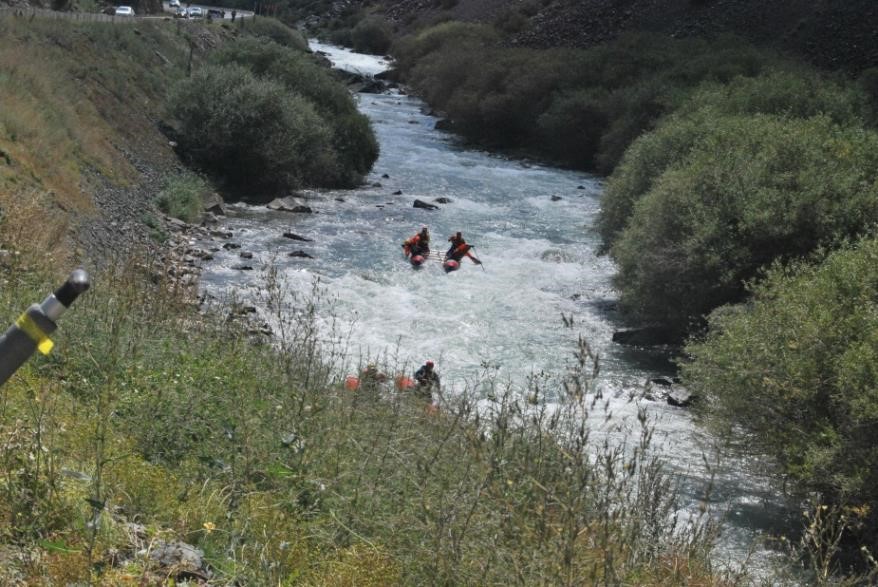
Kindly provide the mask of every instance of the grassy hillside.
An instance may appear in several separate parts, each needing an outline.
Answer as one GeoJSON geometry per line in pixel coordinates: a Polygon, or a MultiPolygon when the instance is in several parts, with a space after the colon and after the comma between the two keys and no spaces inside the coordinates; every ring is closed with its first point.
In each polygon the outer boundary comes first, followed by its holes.
{"type": "MultiPolygon", "coordinates": [[[[710,539],[699,526],[683,527],[675,524],[670,481],[649,454],[649,424],[632,441],[633,453],[600,445],[582,425],[586,412],[602,410],[588,396],[594,357],[580,347],[582,373],[566,380],[563,409],[549,411],[538,389],[502,389],[484,381],[490,400],[477,417],[474,396],[451,399],[436,413],[417,396],[367,387],[353,393],[334,383],[334,366],[318,346],[309,319],[287,319],[277,346],[250,339],[244,326],[222,314],[199,317],[165,285],[146,285],[139,268],[101,274],[100,285],[86,294],[64,318],[53,356],[32,361],[4,388],[0,408],[0,554],[0,582],[54,585],[88,581],[98,585],[157,584],[209,576],[211,585],[578,584],[607,581],[646,584],[723,584],[710,576],[705,555],[710,539]],[[176,541],[186,542],[204,553],[199,568],[163,563],[149,555],[176,541]]],[[[4,316],[48,287],[40,277],[16,272],[0,299],[4,316]]],[[[296,300],[303,316],[328,310],[318,298],[296,300]]],[[[282,292],[268,274],[264,288],[267,303],[282,292]]]]}
{"type": "Polygon", "coordinates": [[[70,250],[69,231],[76,233],[81,225],[100,218],[102,213],[93,197],[101,186],[111,186],[131,196],[134,214],[150,209],[150,199],[132,189],[144,180],[144,171],[171,168],[177,165],[172,148],[158,129],[168,85],[185,76],[190,38],[195,45],[195,64],[201,60],[205,49],[228,34],[221,30],[189,31],[149,21],[130,26],[5,18],[0,20],[0,135],[0,206],[4,210],[3,245],[52,254],[77,255],[70,250]]]}
{"type": "Polygon", "coordinates": [[[155,199],[173,177],[185,171],[181,161],[210,177],[215,188],[236,187],[235,178],[245,178],[247,184],[277,191],[302,186],[355,185],[377,157],[377,146],[366,118],[357,113],[351,96],[307,51],[307,44],[300,34],[271,19],[239,20],[237,24],[150,20],[122,24],[0,17],[0,207],[4,212],[2,247],[28,250],[30,260],[42,255],[79,261],[98,250],[130,248],[132,241],[145,241],[150,229],[142,222],[153,214],[155,199]],[[197,81],[236,59],[249,71],[226,78],[239,84],[236,91],[214,90],[197,81]],[[248,61],[253,46],[263,46],[267,52],[258,64],[248,61]]]}

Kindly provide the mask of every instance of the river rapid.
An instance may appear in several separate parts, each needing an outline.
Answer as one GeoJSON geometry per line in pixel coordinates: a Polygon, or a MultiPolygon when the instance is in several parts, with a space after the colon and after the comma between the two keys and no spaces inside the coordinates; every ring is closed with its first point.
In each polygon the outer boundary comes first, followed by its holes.
{"type": "MultiPolygon", "coordinates": [[[[772,552],[759,545],[760,535],[784,531],[790,525],[783,499],[753,472],[752,462],[726,457],[710,472],[706,463],[718,460],[710,438],[695,426],[686,410],[640,397],[648,379],[671,374],[666,354],[626,349],[610,342],[613,331],[623,327],[615,311],[616,294],[610,282],[616,269],[608,258],[596,256],[598,237],[593,227],[601,203],[601,178],[491,154],[463,146],[454,136],[434,130],[436,120],[414,96],[358,94],[359,109],[370,118],[382,152],[363,188],[347,191],[325,191],[308,203],[316,214],[275,212],[259,206],[233,205],[222,224],[242,250],[219,250],[203,269],[201,287],[205,294],[221,299],[256,300],[265,287],[263,268],[274,266],[289,288],[299,296],[307,296],[317,280],[333,320],[322,315],[326,337],[343,338],[348,350],[339,374],[354,373],[357,366],[376,357],[386,359],[399,370],[411,372],[429,358],[436,362],[445,395],[478,388],[486,375],[523,390],[530,375],[559,376],[571,365],[579,334],[600,354],[601,370],[598,385],[611,404],[612,422],[602,424],[605,435],[635,430],[637,406],[645,406],[655,426],[655,448],[676,477],[682,513],[697,511],[709,484],[711,509],[726,517],[716,552],[716,563],[738,564],[755,548],[747,567],[763,576],[776,561],[772,552]],[[434,249],[446,249],[448,236],[460,230],[484,264],[480,267],[465,259],[458,271],[446,275],[436,260],[415,271],[402,256],[401,243],[424,225],[430,226],[434,249]],[[433,204],[438,197],[450,200],[432,212],[411,206],[416,198],[433,204]],[[285,239],[283,232],[292,232],[312,240],[308,242],[285,239]],[[314,258],[290,257],[292,251],[303,251],[314,258]],[[253,259],[242,261],[240,251],[252,252],[253,259]],[[564,326],[562,315],[573,320],[573,328],[564,326]],[[255,270],[240,270],[243,262],[255,270]]],[[[388,66],[383,60],[312,42],[312,48],[328,55],[336,67],[373,75],[388,66]]]]}

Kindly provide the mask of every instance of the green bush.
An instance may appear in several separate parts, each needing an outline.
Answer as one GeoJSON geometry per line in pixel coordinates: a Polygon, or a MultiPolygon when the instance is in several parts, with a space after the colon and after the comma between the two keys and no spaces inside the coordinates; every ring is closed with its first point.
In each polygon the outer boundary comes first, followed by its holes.
{"type": "Polygon", "coordinates": [[[308,54],[264,39],[245,38],[222,47],[211,55],[212,65],[192,79],[181,83],[170,99],[172,115],[179,121],[184,136],[183,145],[190,157],[206,170],[219,174],[235,186],[270,192],[303,186],[349,187],[357,184],[370,169],[378,154],[378,145],[367,119],[358,111],[348,91],[308,54]]]}
{"type": "Polygon", "coordinates": [[[731,38],[677,41],[649,34],[626,35],[611,44],[586,50],[537,50],[503,47],[496,30],[480,25],[446,23],[397,42],[394,52],[402,75],[431,105],[446,112],[466,138],[493,146],[522,149],[568,164],[605,172],[613,170],[632,141],[652,128],[666,115],[674,111],[703,82],[725,83],[737,76],[755,76],[777,58],[731,38]]]}
{"type": "Polygon", "coordinates": [[[690,343],[686,349],[691,358],[682,368],[686,383],[694,392],[705,395],[705,417],[718,428],[731,432],[733,439],[751,451],[773,456],[782,475],[795,481],[794,489],[821,492],[828,501],[868,506],[872,513],[873,553],[875,513],[878,509],[878,447],[874,442],[878,421],[878,240],[872,237],[830,254],[821,265],[813,267],[800,262],[786,269],[776,265],[753,290],[753,301],[747,305],[723,308],[710,315],[710,332],[704,341],[690,343]]]}
{"type": "Polygon", "coordinates": [[[209,192],[209,187],[203,179],[193,173],[181,173],[167,178],[161,191],[157,197],[157,206],[166,214],[190,223],[196,221],[203,212],[203,203],[205,195],[209,192]]]}
{"type": "Polygon", "coordinates": [[[702,112],[697,115],[671,119],[654,131],[641,136],[631,145],[620,164],[609,178],[602,199],[600,212],[597,221],[597,227],[602,239],[602,252],[607,252],[617,240],[628,223],[638,201],[651,190],[655,181],[671,166],[686,159],[698,142],[718,131],[716,127],[719,120],[712,112],[702,112]]]}
{"type": "Polygon", "coordinates": [[[357,184],[370,169],[378,155],[378,145],[367,118],[359,113],[349,91],[334,79],[328,70],[316,64],[310,56],[275,44],[253,39],[245,39],[217,51],[212,57],[213,62],[221,64],[236,64],[246,67],[257,76],[281,83],[291,92],[304,97],[311,103],[332,134],[332,146],[338,166],[334,176],[327,176],[326,184],[349,187],[357,184]]]}
{"type": "Polygon", "coordinates": [[[660,323],[684,332],[710,310],[726,303],[740,301],[745,295],[744,282],[757,276],[759,270],[777,259],[792,260],[811,253],[814,249],[863,232],[878,220],[878,134],[857,128],[836,126],[825,116],[799,121],[763,115],[714,117],[710,132],[699,138],[687,157],[673,163],[653,181],[651,189],[638,201],[623,233],[610,250],[620,267],[616,281],[623,306],[641,320],[660,323]]]}
{"type": "Polygon", "coordinates": [[[307,40],[302,33],[287,26],[274,18],[264,17],[260,17],[253,19],[248,19],[246,25],[247,34],[266,38],[282,46],[287,47],[303,52],[309,52],[309,46],[307,40]]]}
{"type": "MultiPolygon", "coordinates": [[[[713,83],[704,85],[674,111],[674,115],[652,132],[643,135],[633,143],[609,180],[598,222],[605,252],[611,247],[627,224],[637,201],[650,190],[654,181],[670,166],[686,158],[699,141],[706,140],[714,133],[723,132],[716,124],[717,120],[727,115],[768,114],[792,118],[806,118],[822,114],[839,124],[858,125],[869,115],[866,97],[854,87],[832,83],[813,72],[773,72],[751,78],[740,76],[726,84],[713,83]]],[[[635,114],[627,120],[639,120],[635,114]]]]}
{"type": "Polygon", "coordinates": [[[382,19],[375,17],[367,17],[356,24],[351,31],[351,40],[354,50],[365,53],[381,55],[386,54],[392,43],[392,32],[388,23],[382,19]]]}
{"type": "Polygon", "coordinates": [[[256,78],[245,68],[233,65],[205,67],[174,88],[169,99],[169,110],[180,126],[180,145],[184,153],[204,169],[223,177],[232,184],[258,193],[292,189],[305,185],[326,185],[338,182],[338,163],[332,148],[330,131],[307,99],[289,92],[281,83],[256,78]]]}

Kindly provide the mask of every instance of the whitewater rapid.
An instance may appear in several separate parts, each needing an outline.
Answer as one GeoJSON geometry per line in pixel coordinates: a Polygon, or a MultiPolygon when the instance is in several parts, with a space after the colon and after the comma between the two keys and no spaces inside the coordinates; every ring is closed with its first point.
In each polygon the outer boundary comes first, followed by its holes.
{"type": "MultiPolygon", "coordinates": [[[[552,379],[571,366],[577,338],[582,335],[601,356],[600,388],[611,401],[614,420],[606,434],[635,429],[637,405],[645,406],[656,427],[655,446],[676,476],[683,511],[695,511],[709,484],[714,486],[709,498],[715,511],[728,511],[726,530],[720,541],[719,556],[731,561],[741,560],[761,534],[786,525],[782,501],[761,478],[748,472],[751,463],[728,458],[711,474],[701,455],[715,456],[708,437],[695,426],[687,412],[660,401],[632,400],[650,378],[671,373],[664,353],[627,349],[611,343],[612,332],[622,327],[616,312],[610,259],[595,255],[599,239],[593,228],[602,192],[601,178],[491,154],[466,147],[456,137],[434,130],[437,120],[419,99],[396,92],[382,95],[358,94],[359,109],[370,118],[382,152],[363,187],[348,191],[323,191],[308,202],[316,214],[273,212],[263,207],[234,205],[222,223],[242,249],[219,250],[203,270],[201,287],[210,297],[253,301],[264,289],[266,267],[275,267],[289,289],[306,298],[318,279],[322,298],[333,318],[322,315],[327,336],[343,337],[347,352],[341,374],[377,357],[408,373],[428,359],[435,361],[446,393],[476,389],[487,375],[524,390],[527,377],[543,374],[552,379]],[[480,267],[464,260],[460,270],[446,275],[437,261],[414,271],[402,256],[401,243],[425,225],[431,229],[434,249],[446,249],[448,236],[460,230],[484,264],[480,267]],[[433,212],[412,207],[414,199],[432,203],[441,198],[449,199],[433,212]],[[290,231],[311,241],[295,241],[282,235],[290,231]],[[288,256],[298,250],[314,258],[288,256]],[[240,251],[254,256],[242,263],[240,251]]],[[[387,61],[312,42],[312,48],[326,53],[337,67],[373,74],[387,67],[387,61]]],[[[754,561],[766,566],[772,553],[760,547],[754,561]]]]}

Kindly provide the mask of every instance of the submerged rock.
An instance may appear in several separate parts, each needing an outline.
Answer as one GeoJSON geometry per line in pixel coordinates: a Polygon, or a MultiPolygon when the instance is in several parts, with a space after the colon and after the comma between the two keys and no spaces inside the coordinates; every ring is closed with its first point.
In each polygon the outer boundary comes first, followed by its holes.
{"type": "Polygon", "coordinates": [[[293,198],[291,197],[285,197],[281,198],[278,198],[267,204],[266,207],[272,210],[299,213],[313,213],[313,210],[308,206],[302,204],[293,198]]]}
{"type": "Polygon", "coordinates": [[[413,205],[414,208],[419,208],[429,210],[436,210],[440,208],[433,204],[428,203],[418,199],[415,199],[413,205]]]}
{"type": "Polygon", "coordinates": [[[309,242],[313,242],[312,239],[307,238],[291,232],[283,232],[283,237],[298,241],[309,242]]]}
{"type": "Polygon", "coordinates": [[[434,125],[434,129],[442,131],[450,131],[454,130],[454,122],[448,119],[439,119],[434,125]]]}
{"type": "Polygon", "coordinates": [[[620,344],[635,346],[654,346],[678,343],[678,341],[669,329],[661,327],[644,327],[642,328],[629,329],[614,332],[612,338],[613,342],[620,344]]]}
{"type": "Polygon", "coordinates": [[[688,407],[696,400],[697,396],[684,389],[679,388],[673,389],[667,394],[666,400],[669,405],[677,407],[688,407]]]}

